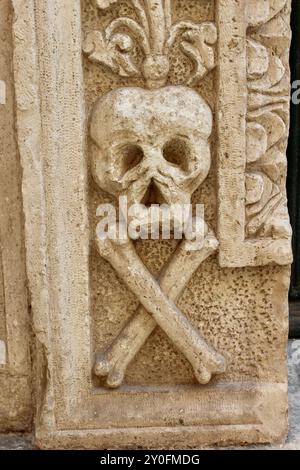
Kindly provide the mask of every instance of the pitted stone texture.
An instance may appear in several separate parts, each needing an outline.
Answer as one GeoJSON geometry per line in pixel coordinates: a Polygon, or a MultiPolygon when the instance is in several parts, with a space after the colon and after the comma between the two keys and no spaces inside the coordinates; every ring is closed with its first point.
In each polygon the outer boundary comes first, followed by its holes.
{"type": "MultiPolygon", "coordinates": [[[[279,382],[285,378],[285,370],[277,367],[279,359],[285,354],[285,339],[281,336],[284,327],[286,339],[287,327],[284,320],[282,306],[276,304],[289,281],[289,269],[278,267],[249,268],[245,270],[229,269],[219,271],[217,259],[205,261],[189,284],[179,304],[180,308],[193,320],[203,335],[221,352],[226,355],[228,362],[228,369],[225,377],[228,381],[242,378],[267,380],[274,375],[279,382]],[[212,292],[218,293],[212,300],[212,292]],[[234,312],[233,316],[228,314],[234,312]]],[[[130,366],[126,378],[126,383],[157,383],[161,384],[172,383],[195,383],[192,371],[184,358],[178,354],[163,332],[157,330],[130,366]]],[[[114,271],[99,260],[98,265],[101,276],[98,280],[97,298],[103,300],[109,286],[109,280],[115,279],[116,288],[107,301],[100,317],[96,321],[94,330],[98,340],[97,345],[109,345],[111,339],[115,337],[136,309],[137,303],[131,295],[132,301],[126,305],[125,286],[117,279],[114,271]],[[102,273],[106,267],[111,273],[108,278],[102,273]],[[118,305],[120,315],[113,315],[118,305]]],[[[172,242],[161,243],[161,257],[159,266],[157,256],[151,256],[152,249],[157,249],[155,240],[138,243],[138,252],[143,260],[156,275],[172,250],[172,242]],[[150,256],[152,261],[148,263],[150,256]]],[[[220,377],[213,380],[225,380],[220,377]]]]}
{"type": "Polygon", "coordinates": [[[181,242],[156,279],[149,272],[138,255],[131,240],[115,241],[97,240],[99,254],[109,261],[121,278],[136,295],[141,304],[134,316],[128,323],[125,328],[106,353],[98,353],[95,368],[96,375],[105,376],[109,371],[107,383],[112,387],[120,386],[123,381],[127,367],[146,342],[158,324],[190,363],[198,382],[202,384],[208,383],[214,374],[224,373],[226,369],[226,362],[223,356],[218,353],[211,347],[193,326],[184,314],[170,301],[177,302],[191,277],[203,262],[217,250],[218,243],[212,232],[207,227],[202,239],[199,243],[199,235],[193,240],[185,240],[181,242]]]}

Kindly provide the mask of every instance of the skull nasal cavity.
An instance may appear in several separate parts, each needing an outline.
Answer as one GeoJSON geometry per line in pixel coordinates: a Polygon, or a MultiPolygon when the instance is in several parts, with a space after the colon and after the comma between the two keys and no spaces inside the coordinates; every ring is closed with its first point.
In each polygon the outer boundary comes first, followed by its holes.
{"type": "Polygon", "coordinates": [[[183,171],[187,172],[189,171],[190,149],[187,142],[184,139],[175,137],[166,143],[163,149],[163,155],[166,161],[177,167],[181,168],[183,171]]]}
{"type": "Polygon", "coordinates": [[[157,186],[155,184],[153,180],[152,179],[143,198],[141,202],[143,204],[147,207],[149,207],[154,204],[158,204],[160,205],[165,203],[166,202],[163,197],[157,186]]]}
{"type": "Polygon", "coordinates": [[[121,151],[122,157],[122,162],[123,172],[124,174],[135,167],[136,166],[142,161],[144,155],[143,150],[137,145],[133,144],[129,144],[122,147],[121,151]]]}

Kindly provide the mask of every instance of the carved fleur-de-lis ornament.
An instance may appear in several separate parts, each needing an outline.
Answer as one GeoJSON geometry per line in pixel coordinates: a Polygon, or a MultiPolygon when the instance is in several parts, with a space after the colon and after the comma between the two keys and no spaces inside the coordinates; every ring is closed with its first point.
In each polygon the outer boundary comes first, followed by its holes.
{"type": "MultiPolygon", "coordinates": [[[[170,66],[169,53],[177,38],[179,38],[181,48],[184,54],[190,58],[194,65],[193,71],[187,85],[193,86],[207,74],[215,65],[215,55],[214,46],[217,40],[217,31],[215,25],[211,22],[195,23],[191,21],[182,21],[172,24],[171,0],[131,0],[132,4],[135,9],[138,20],[127,17],[119,17],[113,20],[105,30],[89,32],[86,36],[83,48],[90,60],[106,65],[115,73],[125,77],[144,76],[147,88],[157,88],[166,84],[170,66]],[[140,67],[134,62],[133,52],[135,40],[144,54],[144,60],[140,67]]],[[[117,4],[118,0],[94,0],[95,6],[100,9],[106,9],[117,4]]]]}

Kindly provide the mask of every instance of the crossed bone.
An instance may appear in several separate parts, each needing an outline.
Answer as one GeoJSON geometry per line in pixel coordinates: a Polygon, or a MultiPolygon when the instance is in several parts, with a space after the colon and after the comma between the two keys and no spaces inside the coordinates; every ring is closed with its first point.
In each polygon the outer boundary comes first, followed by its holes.
{"type": "Polygon", "coordinates": [[[107,376],[106,383],[109,388],[116,388],[122,384],[127,367],[146,341],[158,324],[166,333],[178,349],[182,352],[192,365],[198,383],[205,384],[209,382],[213,374],[218,374],[225,371],[226,365],[224,357],[207,344],[199,333],[175,304],[189,281],[202,262],[217,250],[218,242],[210,230],[206,235],[203,244],[199,249],[195,250],[195,245],[200,242],[196,240],[192,241],[184,240],[179,244],[174,254],[163,268],[157,281],[149,272],[137,254],[132,241],[128,238],[122,240],[108,239],[102,240],[98,238],[97,243],[99,254],[108,261],[139,300],[141,305],[122,331],[107,350],[96,354],[94,373],[101,378],[107,376]]]}

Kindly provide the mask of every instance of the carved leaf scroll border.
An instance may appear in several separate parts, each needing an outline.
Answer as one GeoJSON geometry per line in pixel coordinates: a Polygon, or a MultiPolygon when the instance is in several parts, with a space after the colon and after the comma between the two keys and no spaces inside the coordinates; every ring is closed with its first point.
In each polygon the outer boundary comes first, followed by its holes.
{"type": "MultiPolygon", "coordinates": [[[[258,185],[256,193],[252,191],[252,197],[247,205],[247,190],[246,193],[246,237],[255,236],[282,238],[291,238],[291,230],[288,218],[285,189],[286,169],[287,164],[285,152],[289,120],[289,99],[288,72],[279,52],[285,53],[289,37],[285,39],[280,27],[280,18],[275,17],[270,27],[276,28],[276,35],[283,43],[283,51],[272,51],[271,45],[263,45],[264,35],[267,39],[270,34],[269,30],[271,20],[266,23],[264,27],[252,28],[247,34],[247,52],[248,72],[247,76],[248,96],[247,130],[247,152],[246,185],[247,187],[247,178],[258,185]]],[[[282,1],[277,4],[276,12],[279,7],[287,3],[282,1]]]]}
{"type": "MultiPolygon", "coordinates": [[[[286,175],[286,152],[289,118],[289,104],[288,65],[284,59],[289,46],[290,34],[287,23],[282,15],[288,16],[290,0],[251,0],[245,3],[246,10],[245,21],[245,61],[247,69],[245,96],[245,105],[246,109],[245,120],[246,139],[245,146],[245,170],[239,176],[245,180],[244,209],[240,210],[239,217],[232,216],[229,208],[225,214],[219,211],[220,235],[220,264],[224,267],[258,266],[275,262],[282,265],[290,264],[292,260],[291,243],[291,230],[288,216],[285,185],[286,175]],[[235,240],[230,240],[224,230],[230,231],[230,225],[237,235],[235,240]],[[269,43],[260,38],[269,38],[269,43]]],[[[228,208],[236,204],[228,197],[228,208]]],[[[220,169],[219,178],[224,178],[224,171],[220,169]]],[[[235,182],[233,177],[232,185],[234,188],[235,182]]],[[[234,170],[234,161],[231,166],[234,170]]],[[[223,184],[220,179],[219,186],[223,184]]]]}

